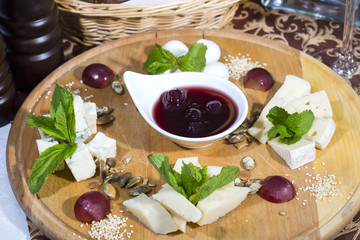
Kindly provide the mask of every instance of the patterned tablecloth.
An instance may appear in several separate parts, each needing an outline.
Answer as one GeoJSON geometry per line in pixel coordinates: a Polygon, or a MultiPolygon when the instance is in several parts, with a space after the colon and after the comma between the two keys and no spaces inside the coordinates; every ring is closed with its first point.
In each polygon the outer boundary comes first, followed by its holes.
{"type": "MultiPolygon", "coordinates": [[[[341,23],[336,23],[324,20],[319,20],[304,16],[266,8],[262,7],[259,0],[242,0],[239,8],[232,22],[225,26],[225,29],[237,29],[242,32],[252,34],[284,43],[315,57],[329,66],[335,61],[336,57],[332,53],[327,51],[327,49],[341,46],[341,42],[343,27],[341,23]],[[322,53],[320,58],[319,53],[322,53]]],[[[336,240],[360,240],[360,211],[350,223],[349,223],[332,239],[336,240]]],[[[67,59],[77,55],[87,49],[82,46],[78,45],[64,39],[64,45],[65,55],[67,59]]],[[[48,238],[42,234],[40,230],[28,219],[28,223],[30,234],[32,240],[47,240],[48,238]]],[[[356,60],[360,63],[360,28],[355,28],[353,42],[354,52],[356,60]]],[[[349,80],[343,80],[349,82],[357,93],[360,94],[360,71],[349,80]]]]}

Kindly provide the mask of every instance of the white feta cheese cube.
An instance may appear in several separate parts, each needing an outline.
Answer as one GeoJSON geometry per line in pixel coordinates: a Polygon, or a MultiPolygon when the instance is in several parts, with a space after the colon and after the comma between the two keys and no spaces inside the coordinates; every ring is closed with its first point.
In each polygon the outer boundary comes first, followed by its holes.
{"type": "Polygon", "coordinates": [[[95,134],[97,131],[97,117],[96,104],[92,102],[84,102],[83,105],[83,107],[85,115],[86,120],[88,125],[91,129],[92,130],[92,134],[95,134]]]}
{"type": "Polygon", "coordinates": [[[237,207],[247,196],[251,188],[243,187],[228,187],[228,188],[216,190],[204,199],[198,202],[197,207],[202,213],[202,217],[197,223],[201,226],[212,223],[218,219],[218,218],[223,216],[237,207]]]}
{"type": "Polygon", "coordinates": [[[281,158],[285,160],[285,161],[291,169],[294,169],[302,166],[314,160],[316,156],[315,143],[304,138],[301,138],[301,140],[293,144],[289,145],[281,141],[279,137],[269,140],[268,143],[273,149],[281,158]]]}
{"type": "Polygon", "coordinates": [[[178,158],[175,164],[173,169],[179,173],[181,173],[181,169],[183,165],[183,161],[186,164],[192,163],[194,166],[201,167],[200,163],[199,165],[198,157],[189,157],[185,158],[178,158]]]}
{"type": "Polygon", "coordinates": [[[87,145],[87,146],[89,150],[92,155],[100,160],[105,160],[108,158],[115,157],[116,155],[116,140],[106,136],[103,132],[98,132],[95,136],[87,145]]]}
{"type": "Polygon", "coordinates": [[[147,227],[154,232],[160,234],[165,234],[179,230],[177,226],[176,226],[169,213],[161,204],[154,200],[148,197],[143,193],[136,197],[123,202],[123,205],[147,227]]]}
{"type": "Polygon", "coordinates": [[[316,118],[313,123],[311,129],[304,136],[306,139],[315,142],[316,149],[317,148],[324,150],[326,147],[329,143],[335,131],[336,127],[334,120],[330,118],[316,118]]]}
{"type": "Polygon", "coordinates": [[[289,102],[296,108],[297,112],[301,112],[308,109],[312,111],[314,114],[316,118],[332,118],[332,111],[330,103],[327,95],[325,91],[324,90],[320,90],[320,91],[313,93],[309,95],[305,96],[292,100],[294,101],[289,102]]]}
{"type": "Polygon", "coordinates": [[[284,100],[285,101],[290,101],[297,98],[310,94],[311,87],[310,83],[305,80],[293,75],[287,75],[283,84],[277,91],[274,95],[274,97],[278,97],[284,100]]]}
{"type": "Polygon", "coordinates": [[[74,100],[73,104],[75,117],[75,124],[76,138],[75,143],[87,142],[90,138],[92,134],[92,130],[88,125],[85,116],[84,108],[83,107],[84,103],[80,96],[76,95],[74,95],[74,100]]]}
{"type": "MultiPolygon", "coordinates": [[[[39,155],[45,150],[48,148],[58,144],[58,141],[51,137],[49,137],[45,138],[37,139],[36,141],[39,153],[39,155]]],[[[61,171],[65,169],[65,162],[63,161],[58,167],[55,171],[61,171]]]]}
{"type": "Polygon", "coordinates": [[[264,108],[261,113],[258,119],[253,125],[252,127],[248,129],[248,133],[258,140],[260,143],[265,144],[269,139],[267,136],[268,131],[273,127],[273,125],[266,117],[272,107],[276,106],[283,107],[287,104],[286,103],[283,99],[277,97],[273,97],[264,108]]]}
{"type": "Polygon", "coordinates": [[[186,198],[181,194],[176,191],[171,187],[166,187],[165,185],[165,187],[161,189],[158,193],[152,195],[151,198],[157,201],[158,202],[174,215],[176,215],[180,217],[185,219],[186,221],[197,222],[201,217],[201,212],[186,198]]]}
{"type": "Polygon", "coordinates": [[[77,181],[79,182],[86,179],[90,178],[94,176],[96,171],[96,165],[88,149],[84,143],[79,143],[77,149],[73,155],[72,156],[72,157],[65,160],[68,166],[76,180],[77,181]]]}

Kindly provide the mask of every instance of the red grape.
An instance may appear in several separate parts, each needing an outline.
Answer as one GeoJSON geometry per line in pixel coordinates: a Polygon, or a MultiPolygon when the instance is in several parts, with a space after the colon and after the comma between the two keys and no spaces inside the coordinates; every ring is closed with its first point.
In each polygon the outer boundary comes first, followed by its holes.
{"type": "Polygon", "coordinates": [[[244,87],[247,88],[251,88],[257,90],[264,91],[264,92],[268,90],[273,86],[274,82],[272,77],[269,72],[265,69],[261,68],[252,68],[246,75],[244,81],[244,87]]]}
{"type": "Polygon", "coordinates": [[[90,223],[93,221],[100,221],[100,220],[105,218],[110,211],[110,203],[108,199],[101,193],[97,191],[92,191],[84,194],[79,197],[74,206],[74,210],[76,218],[80,221],[84,223],[90,223]]]}
{"type": "Polygon", "coordinates": [[[266,178],[265,179],[261,187],[258,192],[259,195],[264,199],[271,202],[276,203],[280,203],[287,202],[293,199],[294,198],[296,193],[293,184],[287,179],[281,176],[270,176],[266,178]]]}
{"type": "Polygon", "coordinates": [[[105,65],[100,63],[95,63],[88,66],[84,69],[82,73],[82,77],[83,83],[91,87],[96,88],[104,88],[110,84],[110,83],[113,79],[115,75],[112,69],[111,69],[105,65]]]}

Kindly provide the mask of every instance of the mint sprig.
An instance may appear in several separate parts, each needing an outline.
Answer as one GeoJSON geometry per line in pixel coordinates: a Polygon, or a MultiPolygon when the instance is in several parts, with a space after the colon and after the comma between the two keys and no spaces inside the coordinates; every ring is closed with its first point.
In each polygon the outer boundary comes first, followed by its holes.
{"type": "Polygon", "coordinates": [[[186,72],[192,71],[195,72],[200,72],[205,66],[206,62],[205,55],[207,48],[207,46],[201,43],[196,43],[192,44],[187,54],[176,59],[176,57],[169,51],[165,49],[160,45],[156,43],[157,48],[152,50],[149,55],[147,60],[144,65],[143,70],[151,74],[159,74],[164,72],[170,69],[179,68],[181,71],[186,72]]]}
{"type": "Polygon", "coordinates": [[[163,178],[173,189],[181,194],[187,198],[191,202],[195,204],[208,196],[213,192],[218,189],[226,185],[232,181],[239,176],[240,172],[238,167],[230,166],[223,167],[219,175],[211,177],[205,181],[206,176],[207,172],[207,167],[202,168],[195,166],[191,163],[187,164],[184,163],[182,167],[181,174],[173,170],[170,165],[168,157],[161,153],[156,153],[148,155],[148,159],[163,178]]]}
{"type": "Polygon", "coordinates": [[[309,131],[315,118],[314,113],[310,110],[304,110],[303,112],[299,113],[296,112],[290,115],[285,109],[277,106],[271,108],[266,117],[274,125],[268,132],[267,136],[271,139],[280,136],[280,140],[285,143],[289,145],[293,144],[300,141],[301,137],[309,131]]]}
{"type": "Polygon", "coordinates": [[[39,157],[35,161],[28,183],[29,189],[32,194],[39,192],[46,180],[49,174],[53,173],[64,160],[72,156],[77,149],[77,145],[75,142],[76,135],[75,126],[75,115],[73,105],[74,98],[72,94],[64,88],[60,86],[56,83],[55,89],[53,95],[50,108],[50,117],[31,115],[27,115],[27,122],[30,127],[40,129],[45,133],[57,139],[60,143],[49,148],[42,152],[39,157]]]}

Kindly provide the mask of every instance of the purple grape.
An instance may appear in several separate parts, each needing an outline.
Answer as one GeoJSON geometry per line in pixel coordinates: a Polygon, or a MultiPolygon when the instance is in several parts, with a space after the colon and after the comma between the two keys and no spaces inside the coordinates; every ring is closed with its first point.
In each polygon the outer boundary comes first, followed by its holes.
{"type": "Polygon", "coordinates": [[[196,108],[188,108],[185,112],[185,117],[190,121],[201,121],[202,119],[202,114],[201,110],[200,110],[196,108]]]}
{"type": "Polygon", "coordinates": [[[96,191],[93,191],[82,194],[76,202],[74,206],[74,210],[76,218],[80,221],[84,223],[90,223],[93,221],[100,221],[100,220],[105,218],[110,211],[110,203],[108,199],[100,192],[96,191]]]}
{"type": "Polygon", "coordinates": [[[281,176],[270,176],[266,178],[265,179],[261,187],[258,192],[259,195],[264,199],[271,202],[276,203],[280,203],[287,202],[291,200],[295,197],[296,192],[294,187],[292,183],[287,179],[281,176]]]}
{"type": "Polygon", "coordinates": [[[161,100],[164,107],[164,110],[168,112],[174,112],[178,111],[182,109],[186,106],[187,92],[186,90],[182,89],[172,89],[172,90],[165,92],[162,97],[161,100]]]}
{"type": "Polygon", "coordinates": [[[82,73],[82,77],[83,83],[91,87],[96,88],[104,88],[110,84],[110,83],[113,79],[115,75],[113,71],[110,68],[103,64],[98,63],[94,63],[86,67],[82,73]]]}
{"type": "Polygon", "coordinates": [[[206,109],[209,114],[215,115],[221,113],[222,109],[222,104],[221,102],[217,100],[212,100],[214,101],[209,101],[206,105],[206,109]]]}
{"type": "Polygon", "coordinates": [[[257,90],[264,91],[264,92],[268,90],[273,86],[274,82],[272,77],[269,72],[265,69],[261,68],[252,68],[246,75],[244,79],[244,87],[247,88],[251,88],[257,90]]]}

